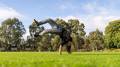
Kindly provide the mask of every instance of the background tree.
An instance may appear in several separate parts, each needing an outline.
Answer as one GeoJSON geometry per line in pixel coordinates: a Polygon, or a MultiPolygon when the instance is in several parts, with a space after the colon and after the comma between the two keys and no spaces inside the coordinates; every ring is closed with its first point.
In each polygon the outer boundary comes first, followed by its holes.
{"type": "Polygon", "coordinates": [[[90,41],[87,35],[85,38],[85,42],[84,47],[83,47],[85,51],[92,51],[92,46],[90,45],[90,41]]]}
{"type": "Polygon", "coordinates": [[[51,36],[48,34],[43,35],[45,36],[41,36],[40,40],[38,42],[39,47],[38,45],[39,51],[52,51],[53,50],[52,46],[53,47],[51,44],[51,36]]]}
{"type": "Polygon", "coordinates": [[[78,34],[80,36],[85,36],[86,32],[84,31],[85,27],[84,24],[79,22],[79,20],[75,19],[69,19],[68,22],[71,27],[72,33],[78,34]]]}
{"type": "Polygon", "coordinates": [[[30,36],[27,36],[30,38],[27,39],[27,43],[28,47],[32,49],[33,50],[38,51],[42,51],[46,49],[42,48],[44,46],[43,44],[44,42],[42,44],[42,38],[45,36],[41,36],[37,37],[38,36],[40,31],[45,29],[44,28],[44,27],[37,26],[36,23],[33,22],[29,27],[29,30],[30,36]],[[36,34],[35,35],[35,33],[36,33],[36,34]],[[42,45],[43,45],[43,46],[42,46],[42,45]]]}
{"type": "Polygon", "coordinates": [[[27,51],[37,51],[37,45],[35,39],[30,36],[27,36],[27,40],[26,41],[24,45],[23,43],[24,50],[27,51]]]}
{"type": "Polygon", "coordinates": [[[56,23],[60,25],[64,28],[68,28],[68,26],[69,26],[67,22],[62,19],[57,18],[55,21],[56,21],[56,23]]]}
{"type": "Polygon", "coordinates": [[[93,50],[99,50],[103,49],[104,43],[104,39],[103,32],[102,32],[97,29],[95,30],[97,31],[90,32],[88,36],[90,42],[90,46],[91,46],[93,50]]]}
{"type": "Polygon", "coordinates": [[[111,21],[105,29],[105,41],[106,47],[111,48],[120,48],[120,20],[114,20],[116,21],[111,21]]]}
{"type": "Polygon", "coordinates": [[[75,19],[72,19],[68,20],[68,22],[71,28],[71,35],[73,39],[73,43],[76,47],[76,49],[82,49],[82,47],[84,44],[84,37],[86,33],[84,30],[85,28],[84,24],[79,22],[79,20],[75,19]]]}
{"type": "Polygon", "coordinates": [[[60,46],[61,41],[60,37],[58,35],[54,35],[54,36],[51,40],[51,45],[53,50],[56,51],[59,49],[59,44],[60,46]]]}
{"type": "Polygon", "coordinates": [[[0,26],[1,31],[0,35],[2,35],[0,37],[1,41],[5,43],[7,46],[7,50],[11,50],[10,46],[11,47],[12,46],[16,46],[19,50],[20,48],[21,39],[23,38],[23,33],[24,35],[26,31],[24,27],[24,26],[21,21],[18,20],[20,19],[14,18],[11,19],[11,18],[8,19],[2,22],[1,27],[0,26]]]}

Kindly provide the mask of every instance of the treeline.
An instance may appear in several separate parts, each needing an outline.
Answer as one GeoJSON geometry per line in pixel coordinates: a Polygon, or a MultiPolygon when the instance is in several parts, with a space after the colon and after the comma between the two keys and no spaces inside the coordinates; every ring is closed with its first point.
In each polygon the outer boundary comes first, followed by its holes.
{"type": "MultiPolygon", "coordinates": [[[[32,37],[31,35],[27,36],[27,39],[25,40],[23,35],[26,33],[25,27],[24,26],[21,21],[17,18],[11,18],[7,19],[2,22],[1,21],[0,30],[0,51],[57,51],[59,47],[61,40],[59,36],[54,34],[47,34],[43,36],[40,36],[36,38],[32,37]]],[[[55,19],[56,23],[64,27],[65,29],[69,25],[72,31],[71,34],[72,40],[73,38],[72,45],[72,51],[95,51],[107,49],[116,48],[120,48],[120,20],[116,20],[109,22],[105,29],[105,32],[103,32],[98,29],[94,30],[96,31],[91,31],[87,36],[85,30],[85,25],[78,20],[76,19],[69,19],[67,22],[62,19],[55,19]]],[[[31,22],[31,25],[33,25],[35,24],[31,22]]],[[[32,33],[32,31],[29,32],[32,33]]],[[[65,50],[65,49],[66,48],[62,49],[65,50]]]]}

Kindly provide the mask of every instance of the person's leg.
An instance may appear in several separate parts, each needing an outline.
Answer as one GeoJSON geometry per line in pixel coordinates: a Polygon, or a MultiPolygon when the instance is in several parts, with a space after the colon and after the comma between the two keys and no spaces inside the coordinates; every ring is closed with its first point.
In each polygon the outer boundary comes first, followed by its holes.
{"type": "Polygon", "coordinates": [[[59,48],[59,54],[62,55],[62,45],[60,45],[59,48]]]}
{"type": "Polygon", "coordinates": [[[67,46],[66,44],[66,49],[69,54],[71,54],[71,42],[68,42],[67,46]]]}

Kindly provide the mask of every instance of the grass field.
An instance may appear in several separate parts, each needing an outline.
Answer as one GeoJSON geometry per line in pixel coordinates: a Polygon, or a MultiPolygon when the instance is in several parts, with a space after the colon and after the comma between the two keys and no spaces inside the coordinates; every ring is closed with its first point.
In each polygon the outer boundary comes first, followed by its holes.
{"type": "Polygon", "coordinates": [[[66,53],[63,53],[63,55],[60,55],[56,52],[0,52],[0,67],[120,67],[120,53],[118,52],[74,52],[70,55],[66,53]]]}

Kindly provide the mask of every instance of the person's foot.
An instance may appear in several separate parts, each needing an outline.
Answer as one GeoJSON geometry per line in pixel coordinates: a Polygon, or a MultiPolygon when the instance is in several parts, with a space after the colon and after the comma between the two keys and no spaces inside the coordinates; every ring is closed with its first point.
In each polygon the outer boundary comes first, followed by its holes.
{"type": "Polygon", "coordinates": [[[34,18],[35,25],[36,24],[38,27],[39,25],[38,20],[37,22],[34,18]]]}

